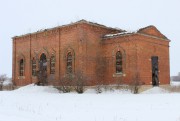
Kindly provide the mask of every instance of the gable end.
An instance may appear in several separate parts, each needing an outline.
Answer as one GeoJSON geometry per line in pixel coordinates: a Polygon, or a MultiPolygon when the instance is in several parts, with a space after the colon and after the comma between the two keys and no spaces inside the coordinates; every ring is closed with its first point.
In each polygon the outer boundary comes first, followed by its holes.
{"type": "Polygon", "coordinates": [[[164,39],[169,39],[159,31],[155,26],[151,25],[149,26],[148,26],[144,28],[139,29],[137,32],[138,33],[140,33],[148,35],[153,36],[164,39]]]}

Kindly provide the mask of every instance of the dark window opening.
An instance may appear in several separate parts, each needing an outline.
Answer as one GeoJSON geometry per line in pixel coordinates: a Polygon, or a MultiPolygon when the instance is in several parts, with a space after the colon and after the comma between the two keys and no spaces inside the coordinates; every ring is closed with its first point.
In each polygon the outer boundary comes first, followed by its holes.
{"type": "Polygon", "coordinates": [[[55,55],[51,56],[50,63],[50,74],[55,74],[55,56],[53,56],[55,55]]]}
{"type": "Polygon", "coordinates": [[[47,64],[46,55],[43,53],[40,58],[40,71],[47,71],[47,64]]]}
{"type": "Polygon", "coordinates": [[[116,73],[122,73],[122,55],[120,51],[119,50],[116,54],[116,73]]]}
{"type": "Polygon", "coordinates": [[[24,60],[22,59],[21,58],[20,63],[19,67],[20,65],[19,74],[20,76],[24,76],[24,60]]]}
{"type": "Polygon", "coordinates": [[[72,73],[72,55],[70,51],[67,55],[67,73],[72,73]]]}
{"type": "Polygon", "coordinates": [[[39,65],[39,69],[37,75],[38,79],[38,83],[36,84],[40,85],[44,85],[48,83],[47,80],[47,59],[45,54],[43,52],[40,57],[39,65]]]}
{"type": "Polygon", "coordinates": [[[36,76],[36,61],[33,57],[32,64],[32,75],[35,76],[36,76]]]}

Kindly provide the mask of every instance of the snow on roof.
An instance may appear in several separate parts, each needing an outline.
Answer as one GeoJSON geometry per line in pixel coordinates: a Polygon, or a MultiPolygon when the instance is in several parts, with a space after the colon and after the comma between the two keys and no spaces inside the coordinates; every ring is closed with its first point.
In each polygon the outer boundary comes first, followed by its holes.
{"type": "Polygon", "coordinates": [[[149,28],[153,27],[156,28],[154,25],[150,25],[145,27],[144,27],[137,30],[138,32],[143,30],[149,28]]]}
{"type": "Polygon", "coordinates": [[[104,35],[103,39],[104,38],[109,38],[117,36],[125,35],[132,34],[136,33],[136,31],[132,32],[128,31],[126,31],[122,32],[113,34],[108,34],[104,35]]]}

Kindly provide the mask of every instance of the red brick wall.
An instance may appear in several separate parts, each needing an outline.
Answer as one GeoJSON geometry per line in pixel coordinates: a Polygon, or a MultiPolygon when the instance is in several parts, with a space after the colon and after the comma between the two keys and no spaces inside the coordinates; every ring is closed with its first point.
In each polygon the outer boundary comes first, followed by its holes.
{"type": "Polygon", "coordinates": [[[170,82],[170,77],[169,56],[169,41],[156,38],[152,37],[148,37],[140,34],[137,34],[133,35],[128,35],[115,38],[105,39],[103,42],[103,50],[107,59],[108,59],[108,65],[107,67],[108,71],[106,75],[107,75],[107,81],[105,82],[109,81],[109,83],[115,83],[117,78],[119,77],[115,72],[115,52],[119,51],[124,52],[123,67],[123,73],[122,77],[123,83],[128,84],[133,80],[136,71],[137,72],[138,72],[140,77],[140,81],[141,81],[148,85],[153,83],[152,82],[152,70],[151,57],[154,56],[158,56],[159,60],[159,78],[160,84],[169,84],[170,82]]]}
{"type": "Polygon", "coordinates": [[[151,84],[152,80],[152,72],[151,57],[154,56],[158,56],[159,70],[159,80],[160,84],[169,84],[170,82],[170,75],[169,58],[169,41],[165,40],[157,39],[158,38],[147,37],[140,35],[137,36],[138,46],[139,50],[138,51],[138,66],[141,73],[140,74],[141,80],[145,82],[147,84],[151,84]]]}
{"type": "Polygon", "coordinates": [[[139,30],[138,33],[143,33],[147,35],[150,35],[162,38],[165,38],[166,40],[166,38],[163,34],[159,32],[155,26],[149,26],[147,27],[146,27],[142,29],[139,30]]]}
{"type": "Polygon", "coordinates": [[[117,79],[121,77],[122,77],[123,83],[128,84],[129,84],[132,79],[134,73],[134,69],[136,69],[137,60],[136,59],[136,49],[134,45],[138,42],[135,39],[134,41],[134,36],[121,36],[123,37],[112,38],[103,40],[103,51],[105,54],[105,56],[108,60],[107,72],[106,75],[107,75],[106,82],[111,83],[111,84],[116,83],[117,79]],[[116,74],[116,70],[115,66],[116,60],[116,53],[117,51],[121,51],[123,58],[123,74],[121,75],[116,74]]]}
{"type": "Polygon", "coordinates": [[[16,85],[20,86],[29,84],[37,81],[37,78],[32,76],[31,60],[35,57],[38,71],[38,62],[41,54],[45,53],[47,57],[48,65],[47,71],[48,77],[48,83],[55,85],[60,85],[59,80],[63,77],[66,72],[66,54],[70,51],[74,53],[73,70],[74,72],[80,70],[82,71],[84,75],[88,78],[88,85],[96,85],[99,80],[97,76],[97,68],[98,64],[96,60],[101,56],[106,58],[106,66],[102,80],[103,80],[104,84],[112,84],[116,83],[119,76],[115,72],[115,53],[119,50],[123,52],[123,76],[122,74],[123,83],[129,84],[132,79],[134,75],[134,70],[138,68],[140,74],[141,80],[147,84],[151,84],[152,80],[151,73],[151,56],[155,55],[159,57],[159,65],[160,73],[159,71],[160,84],[169,84],[169,45],[168,41],[155,38],[149,36],[145,36],[140,34],[136,34],[116,37],[112,38],[102,39],[102,36],[106,34],[121,32],[117,30],[104,27],[101,27],[85,23],[72,24],[73,25],[56,28],[18,37],[13,38],[13,80],[16,85]],[[19,60],[25,57],[25,77],[19,77],[19,60]],[[50,74],[50,58],[53,53],[56,59],[55,68],[55,74],[50,74]]]}

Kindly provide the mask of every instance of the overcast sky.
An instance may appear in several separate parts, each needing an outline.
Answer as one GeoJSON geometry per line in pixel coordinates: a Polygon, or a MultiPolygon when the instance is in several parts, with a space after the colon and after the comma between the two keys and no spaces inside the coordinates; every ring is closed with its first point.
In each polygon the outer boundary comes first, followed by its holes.
{"type": "Polygon", "coordinates": [[[10,78],[12,75],[12,41],[11,37],[37,31],[37,30],[54,27],[59,25],[63,25],[83,19],[90,21],[99,23],[111,27],[116,27],[127,30],[136,30],[143,27],[150,25],[154,25],[166,36],[171,40],[170,47],[170,66],[171,76],[176,75],[180,70],[180,6],[180,0],[116,0],[0,0],[0,74],[6,73],[10,78]]]}

